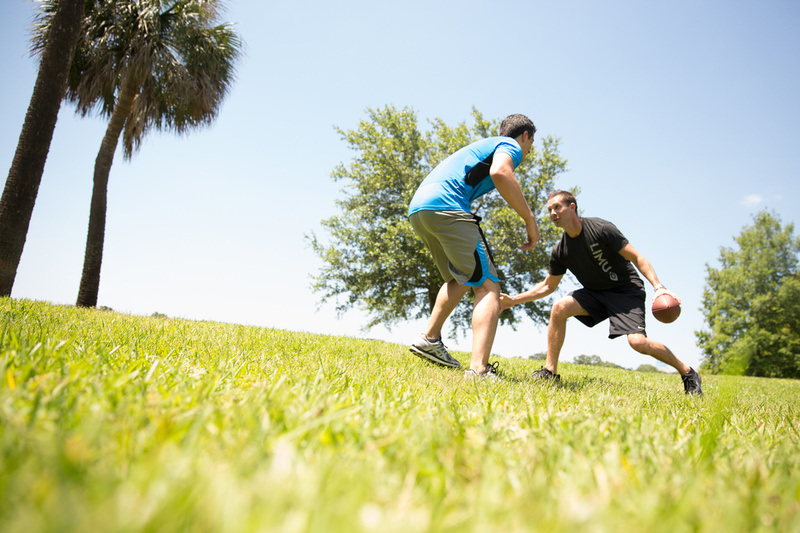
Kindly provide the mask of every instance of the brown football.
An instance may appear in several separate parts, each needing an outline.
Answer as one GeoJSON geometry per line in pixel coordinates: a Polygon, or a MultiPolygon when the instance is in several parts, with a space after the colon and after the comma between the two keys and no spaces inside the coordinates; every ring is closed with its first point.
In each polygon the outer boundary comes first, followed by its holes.
{"type": "Polygon", "coordinates": [[[669,294],[663,293],[656,297],[652,306],[652,313],[656,319],[663,323],[672,323],[678,318],[681,312],[681,309],[679,301],[669,294]]]}

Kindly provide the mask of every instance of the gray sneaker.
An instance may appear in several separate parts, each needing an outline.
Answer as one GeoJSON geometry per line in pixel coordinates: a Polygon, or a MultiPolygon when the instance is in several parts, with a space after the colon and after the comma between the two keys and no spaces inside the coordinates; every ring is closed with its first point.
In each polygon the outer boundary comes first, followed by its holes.
{"type": "Polygon", "coordinates": [[[687,374],[682,376],[683,383],[685,391],[685,394],[702,396],[703,394],[701,387],[701,379],[699,374],[695,370],[690,367],[690,372],[687,374]]]}
{"type": "Polygon", "coordinates": [[[497,371],[498,370],[499,362],[495,361],[496,362],[488,364],[484,372],[480,374],[470,368],[465,371],[464,378],[467,379],[477,379],[495,382],[502,381],[502,378],[497,371]]]}
{"type": "Polygon", "coordinates": [[[417,339],[410,347],[411,352],[420,357],[434,363],[449,367],[459,368],[461,366],[460,362],[451,356],[442,342],[441,339],[433,340],[428,339],[424,334],[420,334],[417,339]]]}

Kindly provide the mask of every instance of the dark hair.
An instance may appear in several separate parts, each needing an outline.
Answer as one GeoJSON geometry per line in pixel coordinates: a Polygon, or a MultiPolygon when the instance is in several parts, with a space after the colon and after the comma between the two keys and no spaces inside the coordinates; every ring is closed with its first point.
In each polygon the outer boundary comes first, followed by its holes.
{"type": "Polygon", "coordinates": [[[499,135],[502,136],[515,138],[523,134],[523,132],[528,131],[532,137],[536,130],[534,123],[527,117],[521,114],[512,114],[503,120],[499,129],[499,135]]]}
{"type": "Polygon", "coordinates": [[[567,205],[571,204],[575,204],[577,211],[577,201],[575,197],[571,192],[562,190],[555,190],[550,192],[548,196],[548,201],[557,196],[562,196],[564,201],[567,205]]]}

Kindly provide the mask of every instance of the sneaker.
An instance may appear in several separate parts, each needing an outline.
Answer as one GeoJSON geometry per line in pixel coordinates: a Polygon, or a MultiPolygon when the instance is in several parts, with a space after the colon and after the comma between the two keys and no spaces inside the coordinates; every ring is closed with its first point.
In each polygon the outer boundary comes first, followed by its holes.
{"type": "Polygon", "coordinates": [[[470,368],[465,371],[464,378],[486,380],[494,382],[502,381],[502,378],[498,372],[499,361],[496,361],[487,365],[485,371],[480,374],[470,368]]]}
{"type": "Polygon", "coordinates": [[[420,357],[434,363],[449,367],[459,368],[461,366],[460,362],[452,357],[448,352],[441,339],[431,340],[427,338],[424,334],[420,334],[417,339],[410,347],[411,352],[420,357]]]}
{"type": "Polygon", "coordinates": [[[690,371],[688,374],[681,376],[682,378],[685,391],[686,394],[697,395],[702,396],[703,394],[701,388],[701,377],[695,370],[690,367],[690,371]]]}
{"type": "Polygon", "coordinates": [[[532,379],[537,380],[549,381],[551,380],[556,383],[561,383],[561,378],[560,374],[553,374],[548,368],[543,367],[537,371],[532,374],[532,379]]]}

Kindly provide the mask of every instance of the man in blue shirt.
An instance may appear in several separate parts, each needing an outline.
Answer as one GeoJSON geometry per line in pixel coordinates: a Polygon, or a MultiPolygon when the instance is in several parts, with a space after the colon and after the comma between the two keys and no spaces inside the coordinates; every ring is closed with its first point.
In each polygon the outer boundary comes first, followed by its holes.
{"type": "Polygon", "coordinates": [[[516,179],[514,171],[531,150],[536,129],[532,121],[524,115],[516,114],[508,117],[501,123],[499,136],[477,141],[457,151],[438,165],[419,186],[409,206],[409,222],[430,252],[445,282],[439,291],[426,329],[410,347],[412,353],[435,363],[456,368],[461,364],[448,353],[441,339],[441,331],[447,318],[471,287],[475,293],[472,322],[473,346],[468,376],[496,379],[495,369],[488,361],[495,335],[500,311],[500,287],[496,269],[488,246],[478,224],[481,219],[470,212],[471,201],[495,189],[524,221],[527,239],[520,249],[527,251],[533,248],[539,239],[539,230],[533,214],[516,179]]]}

